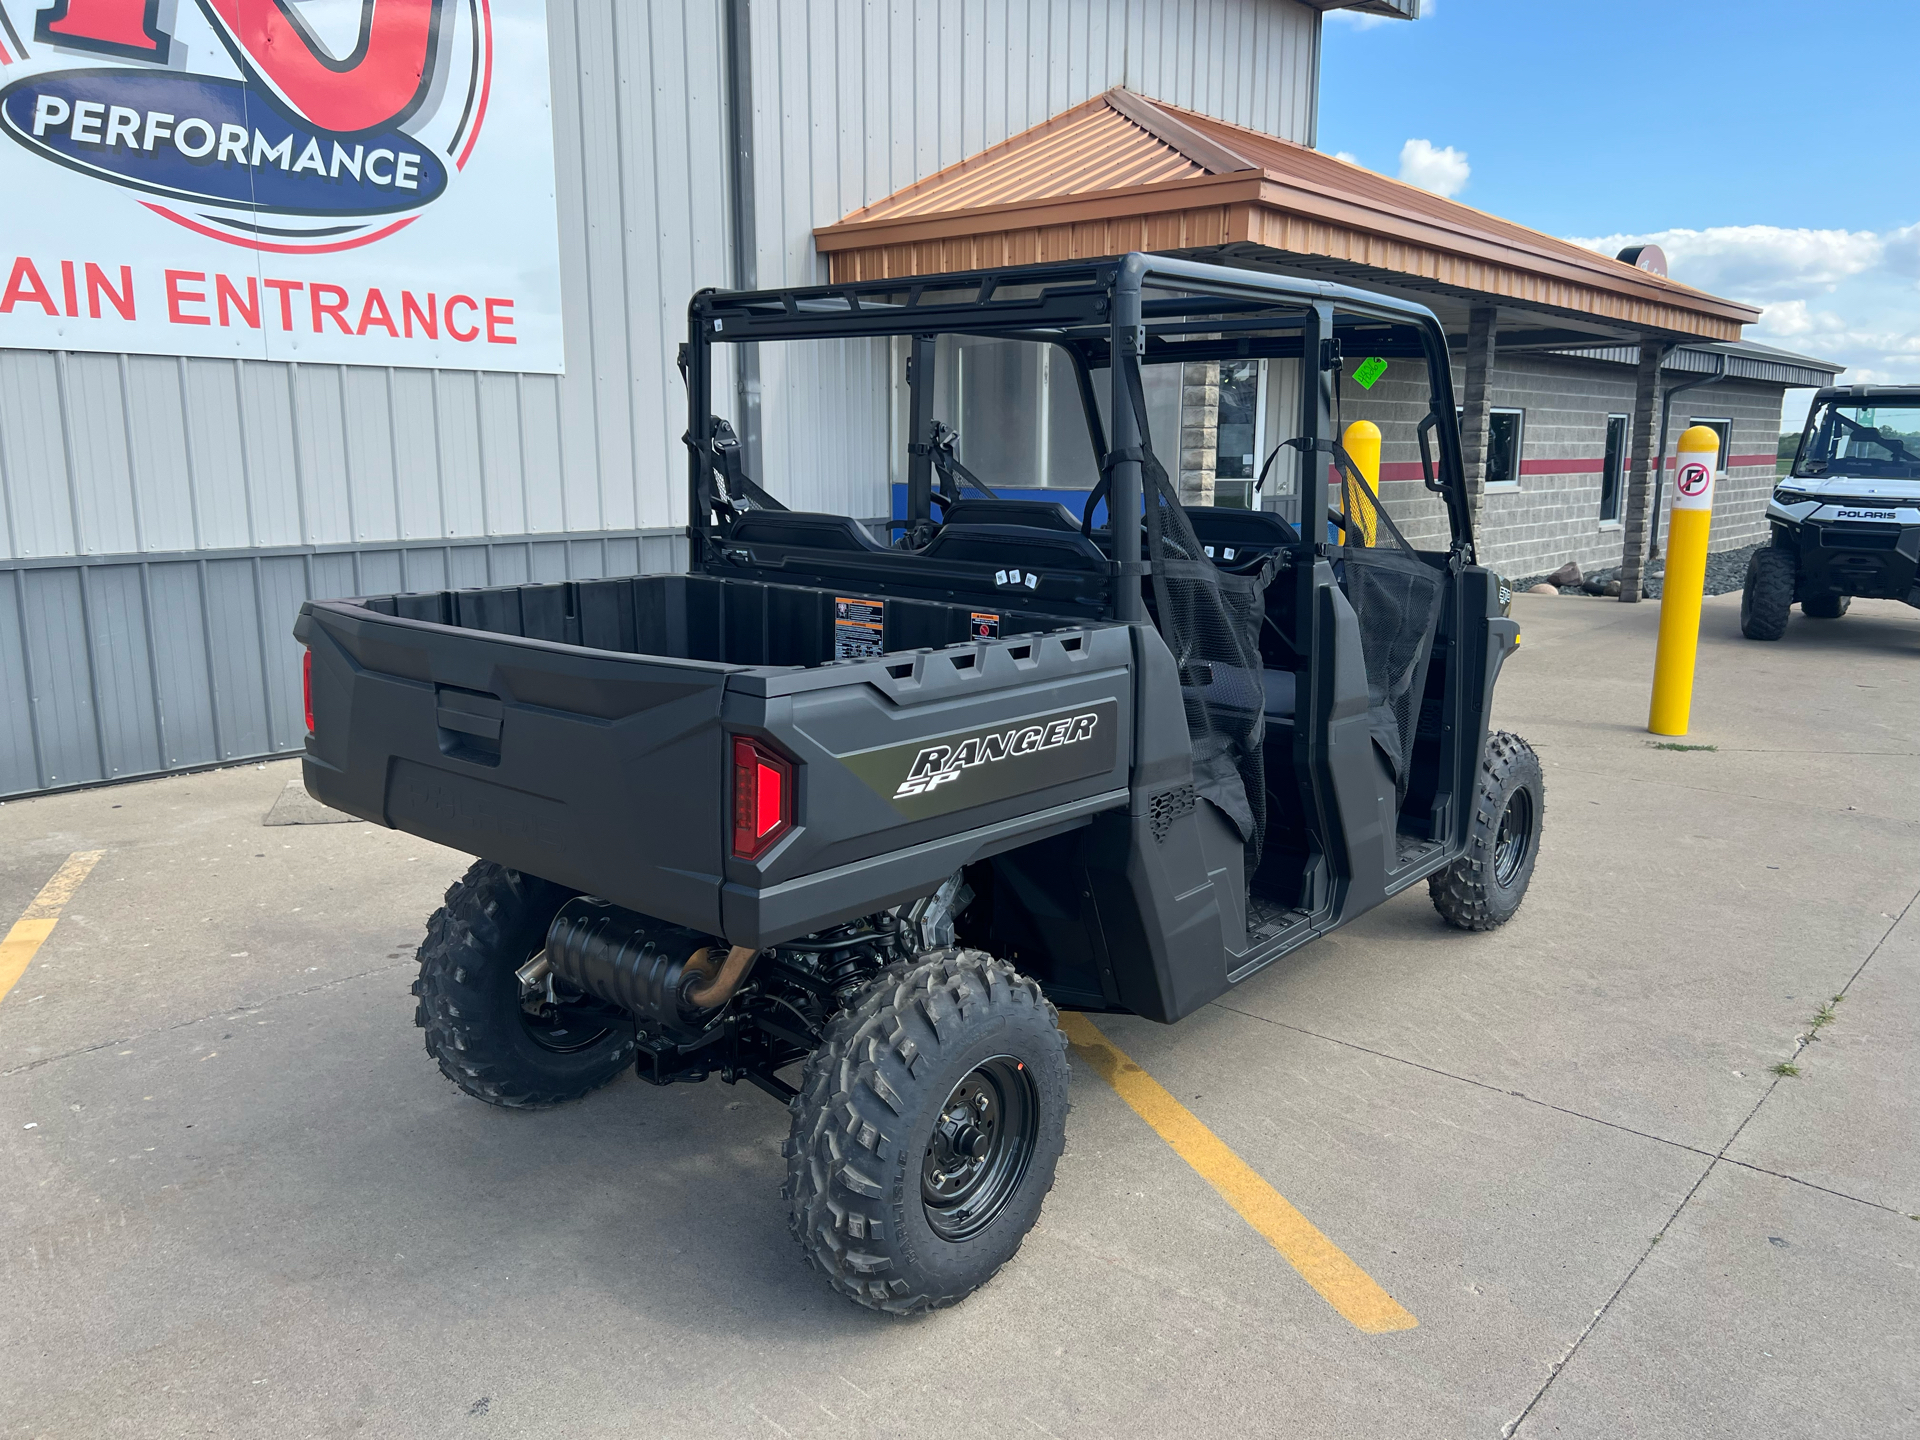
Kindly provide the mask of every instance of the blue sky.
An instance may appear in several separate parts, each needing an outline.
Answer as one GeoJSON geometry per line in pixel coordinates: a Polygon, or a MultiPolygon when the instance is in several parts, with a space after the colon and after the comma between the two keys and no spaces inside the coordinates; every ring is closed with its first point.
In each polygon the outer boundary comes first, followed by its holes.
{"type": "Polygon", "coordinates": [[[1920,382],[1920,154],[1912,118],[1914,64],[1920,61],[1920,0],[1604,0],[1424,0],[1420,22],[1375,21],[1336,12],[1325,27],[1319,148],[1542,230],[1615,250],[1632,238],[1659,241],[1680,281],[1767,307],[1749,338],[1848,363],[1847,381],[1920,382]]]}

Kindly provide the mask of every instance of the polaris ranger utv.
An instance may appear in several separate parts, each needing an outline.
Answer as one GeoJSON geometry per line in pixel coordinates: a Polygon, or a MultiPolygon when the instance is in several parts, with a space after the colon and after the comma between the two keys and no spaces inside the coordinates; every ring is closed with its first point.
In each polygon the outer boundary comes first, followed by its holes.
{"type": "Polygon", "coordinates": [[[430,922],[415,993],[428,1051],[456,1086],[493,1105],[542,1106],[582,1096],[634,1064],[645,1081],[747,1080],[791,1108],[784,1196],[793,1235],[841,1293],[900,1315],[956,1303],[995,1274],[1033,1225],[1063,1149],[1068,1070],[1056,1006],[1176,1021],[1306,943],[1423,880],[1448,923],[1483,931],[1511,917],[1529,884],[1544,815],[1541,768],[1524,741],[1487,730],[1495,676],[1519,640],[1494,576],[1475,563],[1444,333],[1426,308],[1342,287],[1138,254],[1081,265],[694,297],[681,362],[690,398],[688,572],[308,603],[295,627],[310,666],[306,787],[327,805],[481,856],[430,922]],[[890,545],[851,516],[786,510],[711,409],[717,346],[881,337],[905,364],[905,511],[890,545]],[[1270,510],[1182,506],[1150,432],[1142,367],[1249,358],[1288,368],[1301,399],[1281,429],[1307,521],[1298,529],[1270,510]],[[1077,514],[1055,500],[997,496],[934,412],[943,336],[1030,347],[1052,366],[1101,478],[1077,514]],[[1418,451],[1446,548],[1419,552],[1406,543],[1335,440],[1347,366],[1412,370],[1423,402],[1388,439],[1418,451]]]}
{"type": "Polygon", "coordinates": [[[1852,597],[1896,599],[1920,609],[1920,387],[1859,386],[1821,389],[1814,398],[1791,472],[1777,484],[1767,510],[1772,544],[1753,553],[1745,579],[1741,610],[1742,632],[1749,639],[1773,641],[1784,636],[1795,601],[1807,618],[1838,619],[1846,614],[1852,597]]]}

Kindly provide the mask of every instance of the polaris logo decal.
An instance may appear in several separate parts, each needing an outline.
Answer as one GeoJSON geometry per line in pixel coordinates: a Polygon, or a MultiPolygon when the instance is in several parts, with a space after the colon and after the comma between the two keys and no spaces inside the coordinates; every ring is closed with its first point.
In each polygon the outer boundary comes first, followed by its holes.
{"type": "Polygon", "coordinates": [[[1894,521],[1897,517],[1897,512],[1893,510],[1875,510],[1840,508],[1837,512],[1837,519],[1844,521],[1894,521]]]}
{"type": "Polygon", "coordinates": [[[1045,726],[1027,725],[963,741],[958,746],[934,745],[919,751],[908,774],[893,795],[895,799],[930,792],[942,785],[960,779],[965,769],[1087,741],[1093,736],[1099,720],[1098,713],[1090,712],[1052,721],[1045,726]]]}
{"type": "Polygon", "coordinates": [[[1104,698],[1071,707],[1018,717],[837,756],[841,764],[908,819],[946,814],[1097,778],[1116,789],[1125,784],[1123,757],[1127,744],[1117,699],[1104,698]]]}

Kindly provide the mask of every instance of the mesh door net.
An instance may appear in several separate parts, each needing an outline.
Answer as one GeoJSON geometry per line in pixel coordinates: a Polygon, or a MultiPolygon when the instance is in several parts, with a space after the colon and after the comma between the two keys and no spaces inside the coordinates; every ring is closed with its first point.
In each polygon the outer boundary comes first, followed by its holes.
{"type": "Polygon", "coordinates": [[[1153,454],[1138,364],[1122,366],[1140,437],[1140,453],[1109,458],[1138,458],[1142,468],[1149,559],[1158,628],[1177,664],[1192,748],[1195,788],[1233,820],[1243,838],[1249,875],[1258,864],[1265,829],[1264,702],[1259,641],[1264,612],[1264,594],[1277,562],[1271,560],[1251,574],[1223,573],[1205,556],[1165,469],[1153,454]]]}
{"type": "Polygon", "coordinates": [[[1342,548],[1343,587],[1357,618],[1369,693],[1369,718],[1372,737],[1389,764],[1399,797],[1404,797],[1408,782],[1416,727],[1445,585],[1444,575],[1420,559],[1341,446],[1333,447],[1340,474],[1349,544],[1342,548]],[[1377,538],[1380,545],[1354,545],[1363,505],[1377,517],[1377,538]]]}

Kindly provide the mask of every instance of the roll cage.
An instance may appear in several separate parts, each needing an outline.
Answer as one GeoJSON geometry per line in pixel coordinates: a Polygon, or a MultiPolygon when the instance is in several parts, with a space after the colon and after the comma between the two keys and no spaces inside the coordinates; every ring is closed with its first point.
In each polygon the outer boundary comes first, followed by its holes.
{"type": "MultiPolygon", "coordinates": [[[[1151,452],[1134,404],[1140,367],[1174,362],[1264,358],[1301,361],[1299,432],[1284,443],[1329,462],[1299,466],[1300,514],[1309,520],[1328,513],[1329,468],[1350,468],[1335,431],[1345,365],[1360,355],[1424,360],[1431,404],[1417,431],[1426,486],[1445,501],[1453,569],[1476,562],[1445,337],[1437,318],[1424,306],[1339,285],[1135,252],[1117,259],[753,292],[701,291],[689,306],[689,338],[679,357],[689,395],[689,533],[693,569],[710,568],[742,507],[784,508],[747,475],[731,427],[712,412],[713,346],[771,341],[906,337],[910,340],[907,541],[930,532],[943,430],[933,418],[934,339],[944,335],[1022,340],[1056,346],[1070,360],[1089,439],[1103,479],[1085,503],[1084,529],[1103,498],[1110,514],[1142,513],[1143,461],[1151,452]],[[1104,421],[1095,392],[1104,370],[1111,401],[1104,421]]],[[[1147,575],[1139,526],[1114,526],[1111,549],[1112,578],[1147,575]]],[[[1122,622],[1146,619],[1140,584],[1113,583],[1106,589],[1108,618],[1122,622]]],[[[1295,547],[1304,557],[1327,553],[1318,523],[1303,523],[1295,547]]]]}

